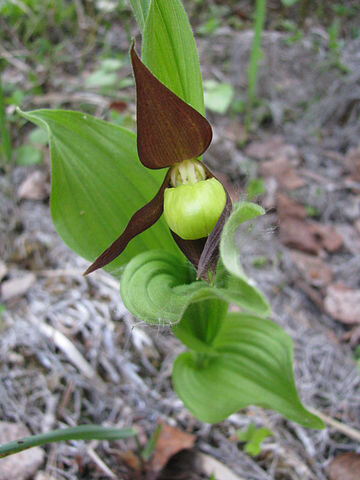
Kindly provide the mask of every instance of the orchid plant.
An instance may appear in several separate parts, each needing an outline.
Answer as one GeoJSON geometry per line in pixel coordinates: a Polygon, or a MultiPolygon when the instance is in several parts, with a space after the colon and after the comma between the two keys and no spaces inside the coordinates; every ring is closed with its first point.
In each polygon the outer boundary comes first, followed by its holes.
{"type": "Polygon", "coordinates": [[[46,129],[49,135],[52,173],[51,210],[53,221],[58,233],[71,249],[91,262],[86,275],[101,267],[121,280],[120,293],[124,304],[135,317],[147,323],[169,326],[187,350],[175,358],[172,375],[174,388],[185,405],[198,420],[212,423],[221,421],[240,409],[252,404],[276,410],[289,419],[311,428],[322,428],[322,422],[302,405],[297,393],[292,368],[292,343],[290,337],[270,319],[270,306],[265,298],[244,273],[234,241],[235,232],[265,213],[261,207],[247,201],[233,205],[225,188],[201,159],[211,142],[212,130],[205,117],[201,76],[196,46],[187,17],[180,0],[131,0],[143,36],[141,60],[132,44],[130,53],[136,85],[137,103],[137,134],[82,113],[62,110],[38,110],[21,114],[30,121],[46,129]],[[236,305],[239,311],[228,313],[229,303],[236,305]]]}

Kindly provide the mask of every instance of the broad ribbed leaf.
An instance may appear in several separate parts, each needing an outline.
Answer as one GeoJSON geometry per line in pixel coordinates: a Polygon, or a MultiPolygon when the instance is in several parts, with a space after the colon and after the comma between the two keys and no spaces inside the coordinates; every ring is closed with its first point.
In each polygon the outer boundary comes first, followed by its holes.
{"type": "Polygon", "coordinates": [[[142,60],[154,75],[171,90],[186,102],[192,106],[204,116],[204,105],[203,92],[199,62],[196,45],[188,19],[180,0],[151,0],[150,6],[145,26],[142,47],[142,60]]]}
{"type": "Polygon", "coordinates": [[[125,305],[129,311],[139,319],[149,323],[160,324],[174,324],[179,322],[188,306],[192,303],[208,299],[215,298],[230,302],[257,314],[264,315],[269,314],[269,305],[258,290],[244,281],[232,278],[230,282],[223,283],[221,287],[215,287],[202,280],[195,281],[196,272],[189,263],[166,251],[157,251],[153,250],[141,254],[132,259],[127,266],[122,277],[120,292],[125,305]]]}
{"type": "Polygon", "coordinates": [[[292,368],[293,355],[291,338],[278,326],[269,320],[238,313],[227,314],[220,331],[213,342],[213,353],[204,360],[204,354],[199,355],[188,352],[180,355],[175,361],[173,371],[173,381],[176,392],[197,419],[210,423],[220,422],[236,411],[249,405],[256,405],[277,411],[287,418],[309,428],[323,428],[322,421],[303,407],[297,393],[292,368]]]}
{"type": "Polygon", "coordinates": [[[173,327],[173,332],[181,342],[189,348],[198,352],[213,352],[212,344],[221,327],[228,308],[228,303],[217,299],[211,299],[192,304],[188,307],[179,323],[173,327]]]}
{"type": "Polygon", "coordinates": [[[221,237],[220,246],[220,257],[226,269],[233,275],[239,278],[246,280],[246,276],[240,264],[239,259],[241,252],[239,252],[234,242],[234,236],[239,227],[242,228],[248,226],[243,223],[265,214],[264,209],[258,205],[250,202],[239,202],[234,208],[232,213],[224,226],[221,237]]]}
{"type": "MultiPolygon", "coordinates": [[[[120,235],[134,212],[151,200],[158,190],[163,180],[164,172],[148,170],[141,165],[136,152],[136,135],[124,129],[78,112],[55,110],[38,110],[21,114],[28,120],[46,129],[49,134],[52,173],[51,192],[51,213],[56,230],[65,243],[74,251],[88,260],[92,261],[120,235]]],[[[110,273],[119,274],[119,268],[140,252],[157,248],[172,252],[175,256],[182,257],[175,244],[164,221],[160,219],[154,226],[132,240],[123,253],[108,266],[110,273]]]]}
{"type": "Polygon", "coordinates": [[[150,2],[150,0],[130,0],[137,22],[141,31],[142,32],[143,32],[149,8],[150,2]]]}

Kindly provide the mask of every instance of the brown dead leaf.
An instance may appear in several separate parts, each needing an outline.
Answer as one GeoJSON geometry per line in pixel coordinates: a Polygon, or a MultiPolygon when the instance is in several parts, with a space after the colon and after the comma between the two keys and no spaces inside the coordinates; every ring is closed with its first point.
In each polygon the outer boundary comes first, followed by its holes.
{"type": "Polygon", "coordinates": [[[354,224],[355,229],[360,236],[360,219],[359,219],[355,221],[354,224]]]}
{"type": "Polygon", "coordinates": [[[264,141],[255,141],[250,143],[245,150],[245,154],[250,157],[260,160],[264,160],[269,159],[274,157],[274,153],[278,152],[279,148],[283,147],[284,141],[281,136],[274,136],[269,139],[264,141]]]}
{"type": "Polygon", "coordinates": [[[43,171],[37,170],[28,175],[27,177],[20,185],[17,192],[18,199],[37,200],[42,200],[46,199],[49,195],[50,189],[48,177],[43,171]]]}
{"type": "Polygon", "coordinates": [[[360,255],[360,235],[357,231],[352,225],[348,224],[337,224],[337,230],[341,236],[342,236],[345,248],[354,255],[356,256],[360,255]]]}
{"type": "Polygon", "coordinates": [[[318,257],[295,251],[291,251],[290,254],[292,260],[308,284],[318,287],[322,287],[326,286],[331,283],[333,273],[330,267],[323,261],[318,257]]]}
{"type": "Polygon", "coordinates": [[[341,340],[344,341],[349,342],[350,346],[355,347],[359,344],[360,340],[360,326],[356,326],[352,328],[341,337],[341,340]]]}
{"type": "Polygon", "coordinates": [[[1,260],[0,261],[0,281],[4,278],[8,271],[6,264],[1,260]]]}
{"type": "Polygon", "coordinates": [[[342,247],[343,243],[343,238],[337,230],[333,226],[329,225],[322,224],[317,222],[312,222],[309,227],[311,232],[318,238],[323,248],[325,248],[328,252],[332,253],[338,250],[342,247]]]}
{"type": "MultiPolygon", "coordinates": [[[[44,451],[39,447],[35,447],[29,450],[25,450],[16,454],[0,459],[0,480],[8,480],[12,479],[21,480],[25,480],[34,475],[42,464],[44,457],[44,451]]],[[[0,444],[5,443],[26,437],[31,434],[25,425],[21,423],[16,423],[0,422],[0,444]]]]}
{"type": "Polygon", "coordinates": [[[21,296],[25,294],[35,282],[37,277],[32,273],[24,273],[23,276],[4,281],[1,285],[1,297],[3,301],[7,301],[15,297],[21,296]]]}
{"type": "Polygon", "coordinates": [[[324,303],[325,308],[328,314],[332,316],[335,319],[343,323],[348,324],[360,323],[360,290],[354,290],[343,284],[337,284],[329,285],[324,303]]]}
{"type": "Polygon", "coordinates": [[[117,454],[118,458],[122,461],[129,467],[133,470],[136,471],[141,471],[142,467],[142,463],[138,455],[137,455],[131,450],[127,450],[123,452],[120,452],[117,454]]]}
{"type": "Polygon", "coordinates": [[[283,137],[275,135],[264,141],[255,141],[250,143],[245,150],[245,154],[250,157],[260,160],[269,160],[281,157],[296,164],[298,163],[300,155],[298,149],[295,145],[285,144],[283,137]]]}
{"type": "Polygon", "coordinates": [[[358,148],[351,148],[347,153],[344,160],[346,169],[350,172],[350,179],[356,182],[360,182],[360,147],[356,147],[358,148]]]}
{"type": "Polygon", "coordinates": [[[278,189],[278,183],[276,179],[272,177],[267,177],[269,178],[264,179],[264,184],[266,192],[262,201],[262,205],[265,209],[266,210],[272,209],[276,207],[276,196],[278,189]]]}
{"type": "Polygon", "coordinates": [[[305,281],[301,279],[296,279],[296,285],[313,301],[315,305],[317,305],[320,310],[323,310],[324,308],[323,302],[323,298],[320,292],[315,288],[311,286],[305,281]]]}
{"type": "Polygon", "coordinates": [[[307,215],[305,207],[299,203],[293,200],[283,193],[278,193],[276,199],[277,212],[280,219],[287,217],[294,217],[302,219],[305,219],[307,215]]]}
{"type": "Polygon", "coordinates": [[[119,100],[117,101],[113,101],[109,104],[109,108],[110,110],[114,110],[120,113],[124,112],[127,108],[127,103],[123,101],[119,100]]]}
{"type": "Polygon", "coordinates": [[[287,158],[283,157],[276,157],[275,159],[261,163],[260,170],[260,175],[266,177],[274,177],[278,182],[280,186],[287,190],[293,190],[304,186],[306,183],[297,173],[295,169],[287,158]]]}
{"type": "Polygon", "coordinates": [[[332,460],[328,465],[326,469],[329,480],[359,480],[360,476],[360,454],[353,452],[346,452],[346,453],[339,455],[332,460]]]}
{"type": "Polygon", "coordinates": [[[321,247],[320,243],[316,239],[310,230],[309,225],[304,220],[296,218],[286,217],[280,222],[279,231],[281,240],[283,244],[291,248],[313,254],[316,254],[320,251],[321,247]]]}
{"type": "Polygon", "coordinates": [[[167,463],[171,457],[181,450],[193,447],[196,438],[193,435],[186,433],[175,427],[172,427],[162,422],[161,421],[162,429],[155,448],[151,461],[151,467],[154,472],[159,472],[167,463]]]}

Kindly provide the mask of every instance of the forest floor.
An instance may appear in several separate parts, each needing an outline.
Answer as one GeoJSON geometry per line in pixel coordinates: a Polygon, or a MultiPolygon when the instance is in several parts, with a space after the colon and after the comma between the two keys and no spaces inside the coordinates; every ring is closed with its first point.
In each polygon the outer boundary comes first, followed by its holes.
{"type": "MultiPolygon", "coordinates": [[[[174,393],[171,383],[172,361],[184,348],[167,329],[140,324],[122,305],[117,281],[101,270],[85,278],[81,274],[89,264],[66,248],[55,232],[49,213],[50,171],[48,153],[42,137],[31,137],[30,126],[18,121],[11,101],[6,110],[12,119],[12,134],[18,157],[24,154],[19,147],[24,144],[41,153],[40,162],[20,161],[0,171],[0,271],[1,293],[0,335],[0,443],[31,433],[87,423],[135,427],[143,444],[161,421],[164,426],[152,460],[142,464],[134,439],[112,443],[72,441],[27,451],[21,462],[14,456],[0,461],[0,479],[117,479],[315,480],[360,479],[360,125],[360,37],[338,36],[336,47],[331,44],[331,32],[320,22],[307,20],[301,30],[285,31],[270,21],[264,34],[256,104],[253,113],[254,128],[245,138],[242,105],[247,86],[247,68],[253,32],[224,20],[210,33],[211,24],[189,15],[194,25],[204,79],[231,85],[234,98],[226,114],[207,112],[214,131],[214,142],[203,160],[226,180],[235,199],[245,199],[252,187],[258,190],[255,200],[268,211],[251,232],[240,228],[237,237],[240,258],[247,273],[267,296],[273,308],[273,320],[282,326],[293,338],[296,385],[304,403],[324,416],[325,430],[309,430],[288,421],[276,413],[256,407],[247,408],[216,425],[203,424],[194,419],[174,393]],[[235,435],[238,430],[246,431],[250,424],[271,430],[256,457],[248,454],[235,435]]],[[[120,68],[121,96],[116,98],[112,85],[105,85],[103,71],[104,50],[99,53],[96,41],[79,53],[75,39],[70,38],[62,45],[69,57],[34,66],[30,57],[21,57],[16,39],[3,44],[7,65],[3,74],[3,83],[22,93],[22,109],[28,110],[41,107],[79,109],[127,126],[134,126],[134,86],[129,82],[130,66],[127,62],[120,68]],[[43,80],[40,94],[29,83],[32,69],[43,80]],[[116,108],[108,108],[119,100],[116,108]]],[[[114,51],[126,57],[130,32],[137,33],[129,19],[124,28],[120,19],[98,35],[106,37],[107,53],[114,51]]],[[[246,15],[246,9],[232,12],[240,22],[246,15]]]]}

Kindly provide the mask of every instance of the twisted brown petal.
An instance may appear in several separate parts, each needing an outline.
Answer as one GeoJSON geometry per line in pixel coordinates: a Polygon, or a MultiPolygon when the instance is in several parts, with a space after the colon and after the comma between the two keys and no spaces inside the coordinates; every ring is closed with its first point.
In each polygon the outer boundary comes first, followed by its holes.
{"type": "Polygon", "coordinates": [[[146,167],[154,169],[168,167],[187,159],[198,157],[208,148],[212,138],[212,132],[210,124],[202,115],[172,92],[154,76],[142,62],[137,55],[133,44],[131,51],[131,58],[136,82],[137,104],[137,139],[138,153],[140,160],[146,167]]]}
{"type": "Polygon", "coordinates": [[[170,230],[171,233],[175,241],[180,249],[195,268],[197,270],[200,259],[205,245],[207,240],[207,237],[202,238],[194,240],[187,240],[183,239],[176,234],[170,230]]]}
{"type": "Polygon", "coordinates": [[[229,216],[230,216],[232,208],[232,203],[229,194],[225,189],[226,195],[226,203],[223,211],[213,230],[207,239],[200,257],[197,267],[197,278],[207,278],[209,270],[210,271],[215,274],[216,267],[219,257],[219,247],[221,235],[223,229],[226,221],[229,216]]]}
{"type": "Polygon", "coordinates": [[[169,183],[170,172],[168,171],[162,184],[159,190],[155,196],[150,202],[140,209],[132,216],[125,229],[118,239],[113,242],[89,267],[84,274],[84,276],[94,271],[107,265],[122,253],[130,241],[136,236],[152,226],[160,217],[163,212],[163,204],[164,192],[169,183]]]}

